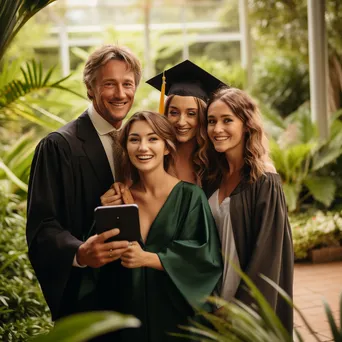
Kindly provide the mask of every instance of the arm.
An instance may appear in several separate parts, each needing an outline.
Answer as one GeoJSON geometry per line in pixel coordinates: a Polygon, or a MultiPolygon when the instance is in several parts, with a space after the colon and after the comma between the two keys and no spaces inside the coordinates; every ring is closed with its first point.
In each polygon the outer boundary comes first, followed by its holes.
{"type": "Polygon", "coordinates": [[[121,262],[122,266],[129,268],[146,267],[153,268],[162,272],[164,269],[157,254],[155,253],[145,252],[141,247],[137,241],[135,241],[130,243],[130,245],[126,252],[121,256],[121,262]]]}
{"type": "MultiPolygon", "coordinates": [[[[261,273],[272,280],[292,296],[293,276],[293,252],[291,230],[288,219],[285,199],[281,184],[276,175],[273,175],[264,180],[260,185],[255,204],[254,215],[251,219],[252,225],[258,232],[254,248],[248,263],[244,271],[251,279],[262,293],[290,331],[292,328],[292,310],[279,295],[277,291],[260,277],[261,273]]],[[[250,305],[253,301],[242,282],[239,287],[236,298],[244,302],[245,304],[250,305]]]]}
{"type": "Polygon", "coordinates": [[[79,175],[75,174],[70,148],[66,141],[58,133],[53,133],[39,144],[36,150],[31,169],[29,188],[27,219],[27,239],[29,250],[29,257],[43,291],[45,297],[50,308],[54,319],[59,315],[62,298],[70,278],[74,275],[80,277],[82,270],[72,266],[76,253],[79,265],[88,265],[92,267],[98,267],[105,263],[113,261],[117,255],[113,253],[114,258],[104,258],[104,250],[117,247],[113,246],[108,248],[103,239],[91,237],[85,242],[81,241],[83,220],[84,214],[75,203],[80,200],[80,195],[76,182],[79,175]],[[86,251],[87,259],[82,256],[82,251],[86,251]]]}
{"type": "MultiPolygon", "coordinates": [[[[179,231],[172,242],[158,253],[162,265],[164,269],[171,281],[169,286],[176,287],[182,295],[191,306],[198,306],[202,307],[206,298],[212,294],[222,274],[222,260],[219,240],[215,223],[210,210],[209,205],[202,190],[195,186],[191,202],[188,207],[186,200],[182,200],[183,216],[179,221],[179,231]]],[[[171,292],[175,290],[170,288],[171,292]]]]}
{"type": "Polygon", "coordinates": [[[142,249],[139,243],[135,241],[131,243],[128,249],[121,257],[122,262],[121,263],[124,267],[129,268],[147,267],[152,268],[158,270],[164,270],[157,253],[153,253],[147,252],[142,249]]]}

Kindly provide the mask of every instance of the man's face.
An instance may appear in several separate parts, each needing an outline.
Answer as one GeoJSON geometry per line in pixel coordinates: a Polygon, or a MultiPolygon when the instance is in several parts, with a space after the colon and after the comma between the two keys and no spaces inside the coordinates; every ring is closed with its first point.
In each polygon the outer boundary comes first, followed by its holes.
{"type": "Polygon", "coordinates": [[[125,118],[132,106],[136,89],[134,73],[128,69],[127,65],[124,61],[118,60],[111,60],[97,70],[96,78],[94,82],[88,90],[89,95],[92,96],[93,105],[97,112],[108,122],[116,128],[120,127],[124,118],[125,118]]]}

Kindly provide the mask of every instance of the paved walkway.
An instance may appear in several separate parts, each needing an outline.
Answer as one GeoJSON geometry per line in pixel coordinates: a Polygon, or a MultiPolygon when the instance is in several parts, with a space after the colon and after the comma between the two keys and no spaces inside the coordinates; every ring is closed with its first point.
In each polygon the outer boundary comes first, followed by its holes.
{"type": "MultiPolygon", "coordinates": [[[[328,302],[339,327],[339,301],[342,290],[342,262],[335,262],[323,264],[295,264],[294,281],[294,302],[314,330],[315,334],[319,341],[333,341],[332,337],[323,305],[323,298],[328,302]]],[[[308,331],[299,315],[295,312],[294,316],[295,326],[302,335],[304,342],[309,342],[318,340],[308,331]]]]}

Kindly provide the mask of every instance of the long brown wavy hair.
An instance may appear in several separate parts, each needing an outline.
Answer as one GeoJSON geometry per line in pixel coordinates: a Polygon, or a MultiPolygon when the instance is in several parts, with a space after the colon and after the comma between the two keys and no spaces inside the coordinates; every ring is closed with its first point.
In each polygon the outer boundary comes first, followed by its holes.
{"type": "MultiPolygon", "coordinates": [[[[192,158],[196,179],[196,183],[200,184],[205,172],[209,166],[209,161],[207,153],[209,144],[209,141],[207,133],[206,103],[202,100],[196,97],[193,97],[197,105],[198,109],[198,128],[196,132],[196,142],[197,142],[192,158]]],[[[164,115],[168,118],[168,113],[171,102],[175,95],[170,95],[167,99],[165,105],[164,115]]],[[[176,143],[179,144],[179,142],[176,143]]]]}
{"type": "MultiPolygon", "coordinates": [[[[254,101],[246,92],[236,88],[222,88],[213,94],[208,103],[207,110],[207,114],[211,104],[217,101],[221,101],[227,105],[231,110],[243,123],[245,130],[244,164],[242,171],[241,169],[243,180],[251,183],[255,182],[261,175],[265,174],[268,163],[272,163],[269,157],[268,142],[263,129],[261,119],[261,115],[258,107],[254,101]]],[[[210,141],[210,162],[211,166],[209,172],[209,181],[214,182],[222,179],[223,174],[230,170],[224,153],[219,153],[215,151],[210,141]]]]}
{"type": "Polygon", "coordinates": [[[170,166],[174,166],[174,163],[176,155],[176,133],[174,128],[170,122],[163,116],[157,113],[150,111],[140,111],[131,116],[131,117],[125,125],[120,135],[120,143],[123,149],[123,158],[124,181],[126,184],[131,182],[135,183],[139,181],[139,174],[137,169],[130,161],[127,149],[127,144],[129,133],[134,122],[141,121],[146,121],[150,126],[155,134],[159,136],[164,141],[169,154],[164,156],[164,169],[167,170],[170,166]]]}

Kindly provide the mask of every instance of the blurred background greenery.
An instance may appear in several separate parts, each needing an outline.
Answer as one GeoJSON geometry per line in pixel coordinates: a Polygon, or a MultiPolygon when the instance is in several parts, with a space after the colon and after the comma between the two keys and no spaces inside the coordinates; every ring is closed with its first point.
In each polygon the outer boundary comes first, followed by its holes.
{"type": "MultiPolygon", "coordinates": [[[[46,134],[80,115],[89,106],[82,80],[82,70],[87,56],[98,46],[105,43],[116,43],[129,46],[144,64],[144,78],[138,89],[134,106],[130,114],[139,109],[157,109],[160,94],[144,83],[146,79],[187,57],[231,86],[246,89],[246,72],[241,65],[239,0],[87,0],[39,0],[0,0],[0,197],[0,270],[0,334],[7,341],[22,341],[50,328],[47,309],[27,259],[24,234],[27,187],[30,165],[36,144],[46,134]]],[[[328,42],[330,137],[325,140],[319,139],[317,126],[311,122],[309,78],[307,0],[248,0],[248,17],[252,40],[253,83],[247,88],[259,103],[270,142],[271,155],[282,178],[294,233],[296,260],[306,259],[311,249],[342,244],[342,124],[341,120],[342,92],[342,2],[338,0],[326,0],[326,22],[328,42]],[[323,230],[326,225],[333,228],[323,230]],[[320,218],[317,226],[316,216],[320,218]]]]}

